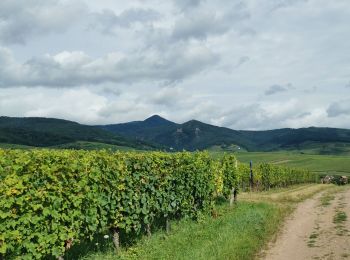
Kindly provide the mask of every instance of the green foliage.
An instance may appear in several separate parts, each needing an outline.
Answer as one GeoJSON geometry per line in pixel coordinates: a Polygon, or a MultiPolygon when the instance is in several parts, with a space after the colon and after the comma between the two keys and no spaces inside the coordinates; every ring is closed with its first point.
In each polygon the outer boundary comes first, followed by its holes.
{"type": "MultiPolygon", "coordinates": [[[[228,196],[233,187],[238,189],[247,178],[245,168],[239,165],[233,155],[225,155],[219,160],[214,160],[205,152],[187,153],[168,153],[152,152],[148,153],[97,151],[43,150],[0,150],[0,254],[5,258],[37,259],[49,256],[57,257],[64,254],[68,242],[78,243],[110,230],[119,230],[125,233],[142,233],[146,225],[151,225],[158,219],[187,218],[196,219],[212,210],[215,196],[220,195],[228,196]]],[[[262,165],[256,168],[256,181],[265,188],[285,186],[297,183],[311,181],[311,174],[306,171],[294,170],[268,165],[262,165]]]]}
{"type": "MultiPolygon", "coordinates": [[[[153,149],[158,147],[141,141],[139,141],[125,138],[94,126],[90,126],[79,124],[75,122],[65,120],[46,118],[24,118],[0,117],[0,143],[23,145],[37,147],[49,147],[75,143],[79,141],[92,142],[131,147],[139,149],[153,149]]],[[[75,145],[71,148],[79,148],[79,146],[75,145]]]]}
{"type": "MultiPolygon", "coordinates": [[[[280,166],[275,165],[266,163],[263,163],[253,167],[253,179],[254,189],[259,190],[268,190],[271,188],[280,188],[302,183],[312,183],[317,182],[319,178],[318,175],[308,170],[302,169],[297,169],[280,166]]],[[[246,188],[249,187],[249,177],[250,169],[248,165],[243,164],[239,166],[240,171],[242,176],[241,186],[246,188]]]]}
{"type": "Polygon", "coordinates": [[[230,154],[225,154],[221,160],[221,164],[223,179],[223,194],[227,199],[231,193],[232,188],[234,188],[238,190],[240,181],[240,174],[238,174],[238,164],[236,159],[234,155],[230,154]]]}
{"type": "Polygon", "coordinates": [[[95,152],[75,151],[31,150],[33,151],[0,150],[0,221],[0,253],[7,258],[20,257],[24,259],[41,258],[45,256],[59,256],[64,254],[66,242],[74,238],[74,244],[87,238],[92,238],[96,234],[117,228],[126,232],[141,232],[142,227],[153,222],[154,218],[173,218],[188,217],[195,218],[202,212],[209,212],[213,205],[214,181],[209,155],[205,153],[182,153],[176,154],[154,153],[114,153],[103,151],[95,152]]]}

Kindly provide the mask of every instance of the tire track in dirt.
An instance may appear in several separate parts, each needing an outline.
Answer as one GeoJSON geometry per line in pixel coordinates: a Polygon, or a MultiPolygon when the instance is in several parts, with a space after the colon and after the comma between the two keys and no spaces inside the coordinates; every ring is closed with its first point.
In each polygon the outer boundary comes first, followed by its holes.
{"type": "Polygon", "coordinates": [[[329,205],[321,205],[320,198],[328,193],[320,193],[313,197],[299,204],[294,212],[286,222],[282,230],[275,243],[271,243],[269,248],[263,254],[262,259],[270,260],[295,259],[299,260],[308,259],[350,259],[350,202],[350,189],[349,188],[333,194],[334,199],[329,201],[329,205]]]}

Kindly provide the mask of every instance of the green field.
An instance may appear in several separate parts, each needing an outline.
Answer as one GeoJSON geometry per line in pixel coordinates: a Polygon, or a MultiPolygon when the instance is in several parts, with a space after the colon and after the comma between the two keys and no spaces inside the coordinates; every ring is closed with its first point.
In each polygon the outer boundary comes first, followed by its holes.
{"type": "Polygon", "coordinates": [[[137,150],[137,149],[130,147],[116,145],[103,143],[94,142],[78,141],[77,142],[58,145],[50,147],[50,148],[55,149],[66,149],[85,150],[101,150],[103,149],[115,151],[133,151],[137,150]]]}
{"type": "Polygon", "coordinates": [[[244,163],[248,163],[251,161],[255,164],[257,163],[266,162],[292,167],[301,168],[305,168],[318,173],[327,174],[337,174],[350,175],[350,156],[321,155],[304,154],[292,152],[239,152],[235,153],[239,161],[244,163]]]}
{"type": "Polygon", "coordinates": [[[103,149],[115,151],[133,151],[137,150],[137,149],[130,147],[111,144],[102,143],[96,142],[79,141],[75,142],[69,143],[64,144],[46,147],[38,147],[22,145],[14,144],[0,143],[0,148],[5,149],[65,149],[84,150],[101,150],[103,149]]]}
{"type": "Polygon", "coordinates": [[[0,149],[31,149],[35,148],[35,147],[23,145],[15,144],[0,143],[0,149]]]}

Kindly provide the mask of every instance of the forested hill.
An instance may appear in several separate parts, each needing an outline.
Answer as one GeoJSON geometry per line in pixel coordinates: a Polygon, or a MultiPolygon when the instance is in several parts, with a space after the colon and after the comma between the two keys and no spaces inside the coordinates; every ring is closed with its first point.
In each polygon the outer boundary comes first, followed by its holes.
{"type": "Polygon", "coordinates": [[[132,139],[132,140],[102,129],[97,127],[84,125],[75,122],[64,120],[51,118],[27,117],[29,118],[0,117],[0,143],[15,144],[39,147],[46,147],[65,144],[80,141],[86,141],[110,144],[137,148],[148,147],[148,144],[132,139]]]}
{"type": "Polygon", "coordinates": [[[295,150],[318,146],[327,146],[336,144],[343,145],[350,145],[350,129],[323,128],[313,127],[308,128],[292,129],[288,128],[275,130],[257,131],[233,130],[228,128],[211,125],[194,120],[181,124],[174,123],[159,116],[155,115],[143,121],[136,121],[128,123],[100,126],[103,129],[128,137],[160,144],[175,150],[198,150],[207,149],[214,146],[228,147],[232,145],[236,145],[241,147],[250,151],[271,151],[288,149],[295,150]]]}
{"type": "Polygon", "coordinates": [[[0,143],[15,144],[42,147],[47,147],[84,141],[128,147],[139,149],[165,149],[175,151],[189,150],[190,151],[216,148],[227,150],[232,149],[245,149],[249,151],[267,151],[316,149],[317,153],[338,154],[345,150],[350,151],[350,129],[320,128],[315,127],[295,129],[290,128],[264,131],[254,131],[236,130],[216,126],[193,120],[180,124],[175,123],[156,115],[145,120],[119,124],[96,126],[89,126],[70,121],[50,118],[24,118],[0,117],[0,143]]]}

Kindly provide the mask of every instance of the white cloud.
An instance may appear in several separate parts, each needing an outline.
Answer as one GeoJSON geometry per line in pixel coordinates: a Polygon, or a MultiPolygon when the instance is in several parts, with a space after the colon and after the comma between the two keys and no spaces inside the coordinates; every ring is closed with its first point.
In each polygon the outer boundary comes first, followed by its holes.
{"type": "Polygon", "coordinates": [[[1,91],[0,98],[0,111],[6,111],[6,115],[11,116],[32,116],[55,117],[62,118],[87,123],[93,123],[99,120],[97,114],[100,109],[104,107],[107,101],[105,97],[97,95],[84,88],[76,89],[72,90],[68,89],[63,90],[51,89],[43,89],[39,88],[34,91],[26,88],[18,88],[14,89],[6,89],[1,91]]]}
{"type": "Polygon", "coordinates": [[[349,87],[350,69],[348,45],[350,38],[350,3],[346,0],[333,1],[323,0],[273,0],[261,1],[255,0],[239,1],[175,0],[171,1],[149,0],[124,1],[118,0],[88,1],[84,0],[1,0],[0,6],[0,114],[14,116],[41,115],[65,118],[87,123],[113,123],[142,119],[152,114],[160,114],[178,122],[182,122],[192,118],[238,129],[262,129],[284,127],[298,127],[314,125],[350,127],[348,103],[349,87]]]}

